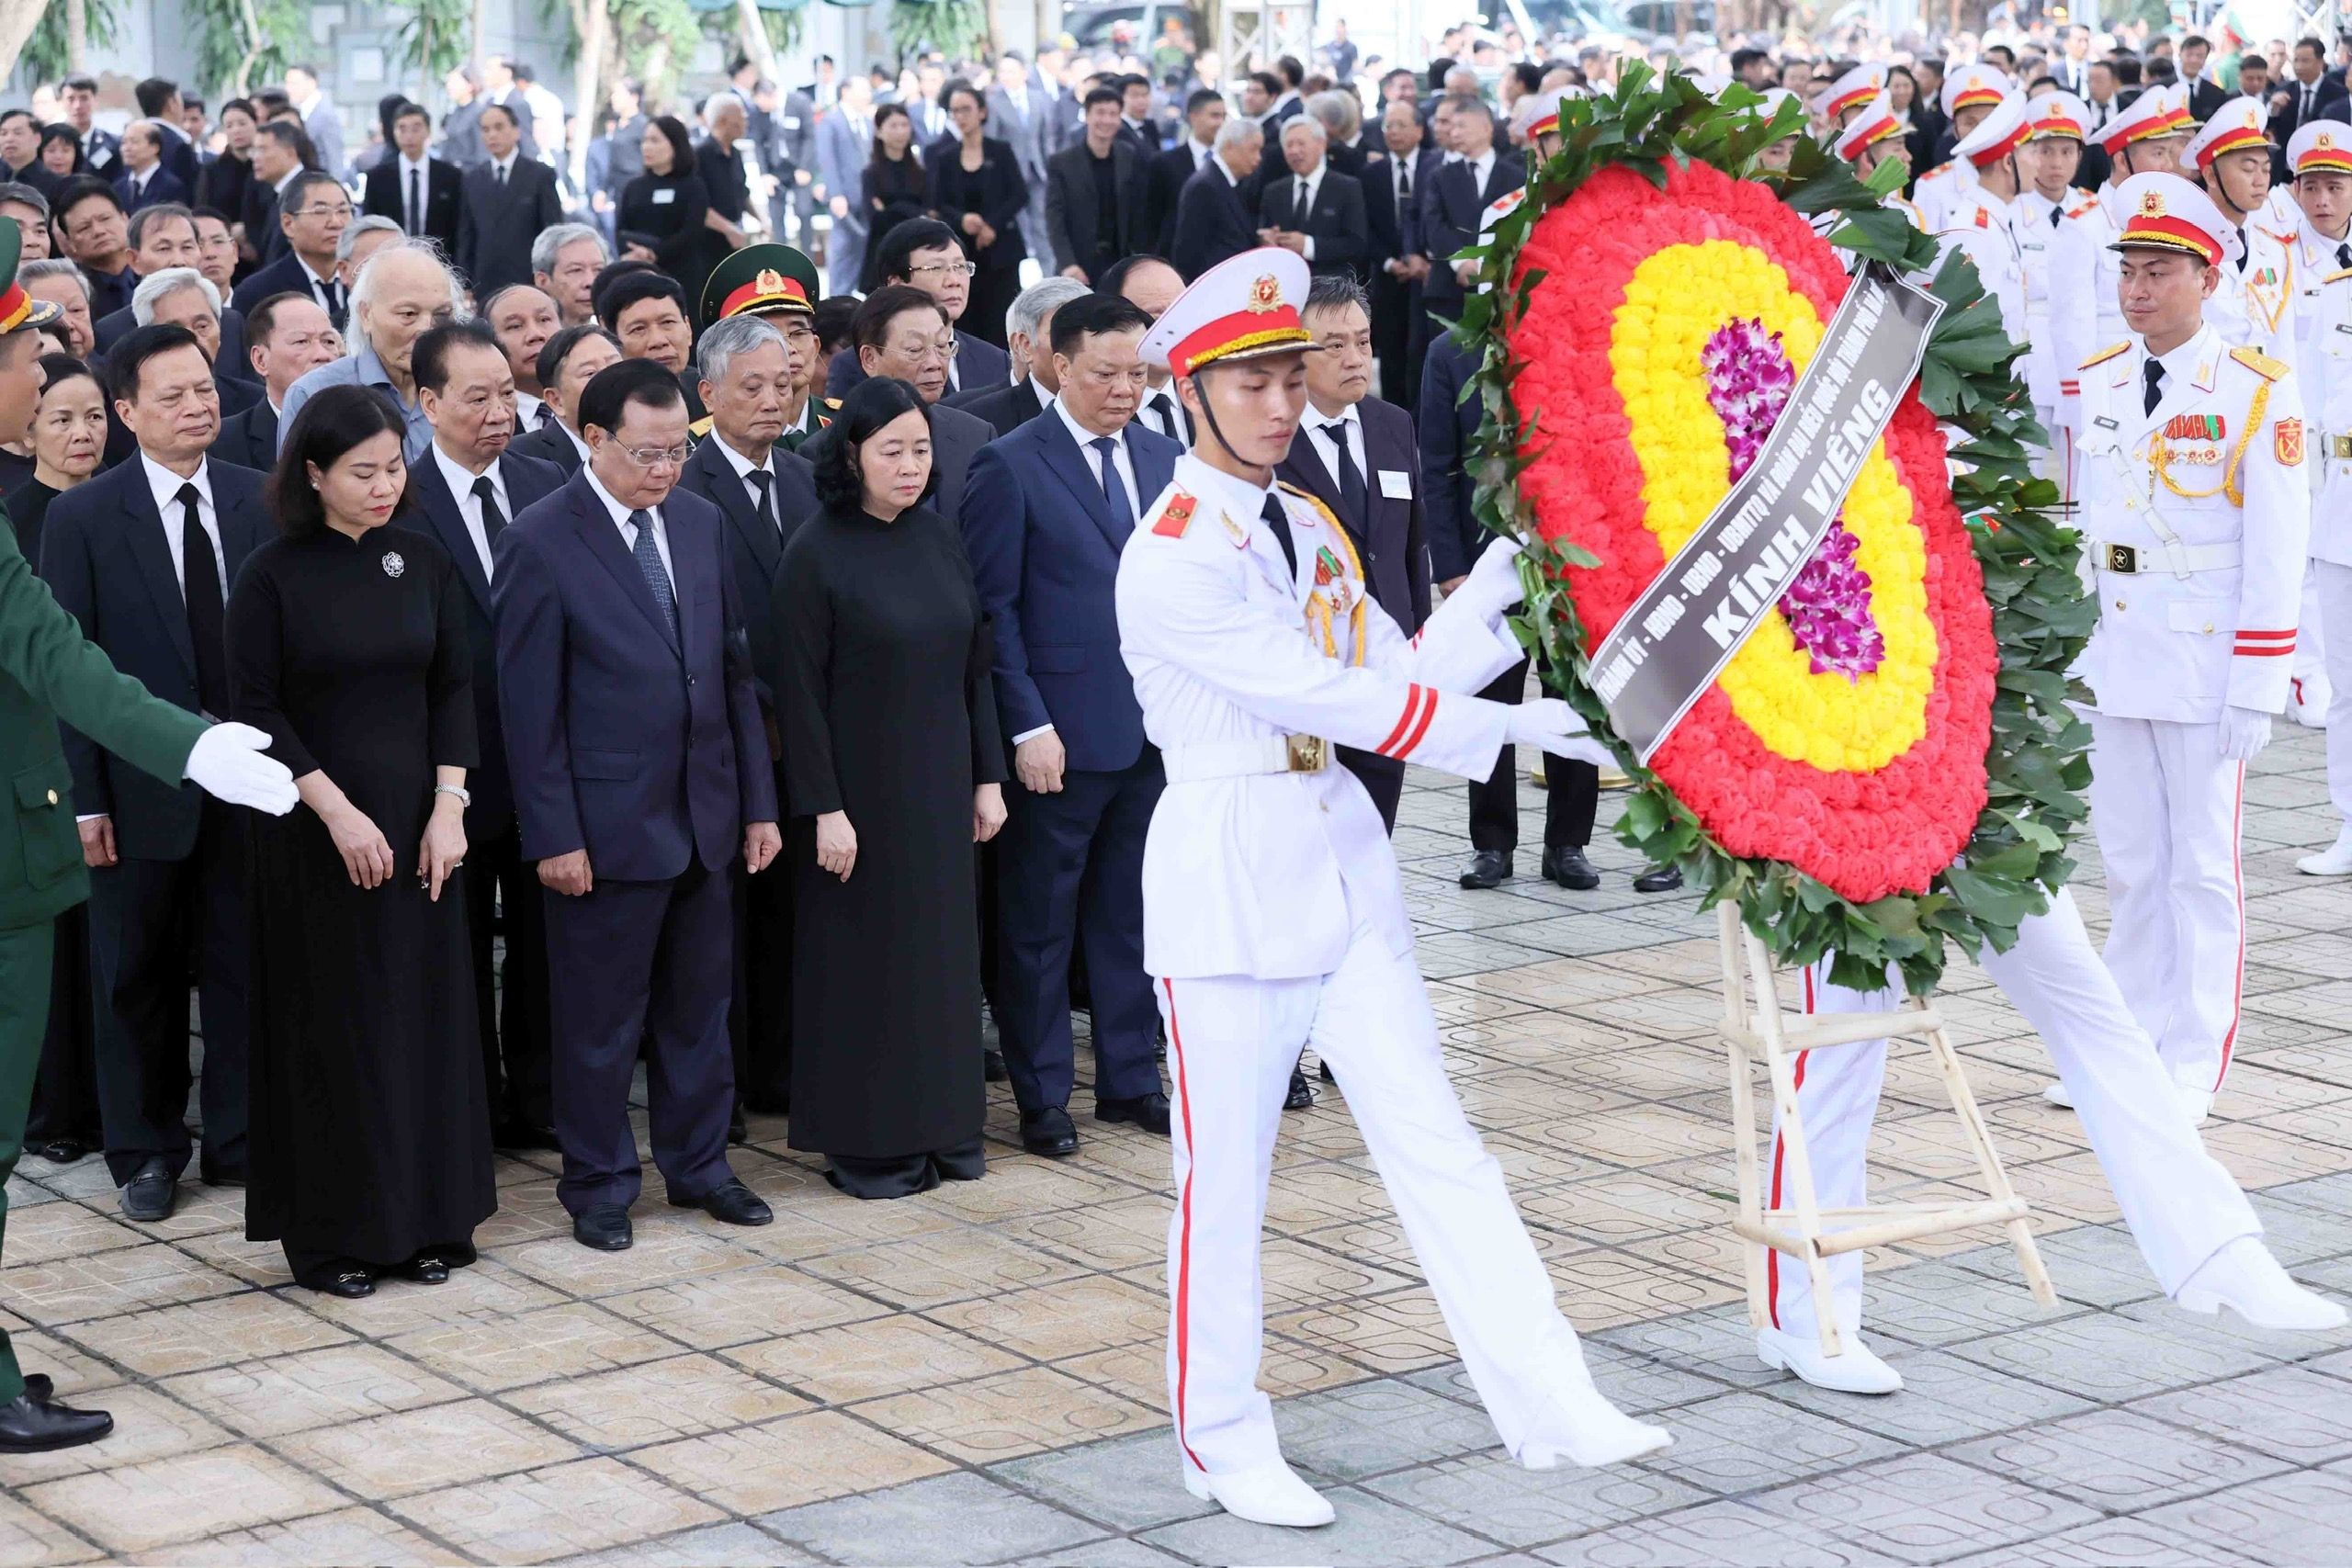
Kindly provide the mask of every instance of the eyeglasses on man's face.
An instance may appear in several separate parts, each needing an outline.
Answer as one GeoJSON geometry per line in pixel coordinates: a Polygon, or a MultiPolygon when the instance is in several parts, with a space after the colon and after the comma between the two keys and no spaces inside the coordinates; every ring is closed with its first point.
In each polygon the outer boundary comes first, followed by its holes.
{"type": "Polygon", "coordinates": [[[639,447],[620,446],[620,450],[637,466],[650,470],[663,466],[675,467],[682,465],[691,453],[690,446],[682,445],[669,447],[650,446],[639,447]]]}
{"type": "Polygon", "coordinates": [[[910,267],[910,276],[934,273],[945,276],[971,276],[978,271],[976,265],[967,260],[952,261],[919,264],[910,267]]]}

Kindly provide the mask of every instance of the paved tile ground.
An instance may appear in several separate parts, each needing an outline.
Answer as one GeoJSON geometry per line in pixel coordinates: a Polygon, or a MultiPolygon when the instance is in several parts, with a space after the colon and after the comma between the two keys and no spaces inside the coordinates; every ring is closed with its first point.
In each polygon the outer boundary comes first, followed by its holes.
{"type": "MultiPolygon", "coordinates": [[[[897,1204],[850,1202],[763,1122],[737,1167],[779,1210],[775,1227],[731,1233],[648,1201],[634,1252],[608,1258],[570,1242],[548,1159],[501,1163],[504,1206],[485,1232],[482,1263],[437,1290],[391,1284],[368,1302],[339,1303],[291,1288],[274,1247],[243,1242],[237,1195],[201,1190],[164,1226],[123,1223],[98,1162],[28,1168],[14,1186],[0,1303],[28,1362],[121,1422],[107,1444],[0,1465],[0,1563],[575,1562],[639,1564],[997,1562],[1727,1564],[2295,1563],[2342,1561],[2352,1521],[2352,1339],[2264,1338],[2181,1314],[2156,1297],[2072,1117],[2037,1100],[2044,1059],[2007,1006],[1963,966],[1947,997],[1979,1095],[2040,1227],[2063,1304],[2034,1309],[2004,1251],[1970,1236],[1874,1258],[1872,1325],[1912,1387],[1883,1402],[1818,1393],[1754,1361],[1728,1234],[1727,1090],[1713,1026],[1711,922],[1688,897],[1634,895],[1627,855],[1604,842],[1605,889],[1576,896],[1528,880],[1474,896],[1452,883],[1464,844],[1457,789],[1417,776],[1397,839],[1456,1085],[1510,1176],[1606,1390],[1676,1431],[1670,1453],[1606,1472],[1524,1473],[1498,1455],[1340,1102],[1288,1118],[1271,1204],[1268,1385],[1292,1460],[1332,1490],[1340,1522],[1304,1539],[1211,1514],[1177,1485],[1160,1390],[1165,1145],[1087,1122],[1082,1156],[1054,1165],[1018,1153],[1009,1100],[993,1104],[989,1178],[897,1204]]],[[[2318,738],[2290,731],[2249,779],[2246,875],[2252,938],[2239,1063],[2208,1142],[2258,1197],[2278,1251],[2308,1278],[2352,1294],[2352,980],[2343,979],[2352,886],[2298,877],[2293,855],[2331,837],[2318,738]]],[[[1966,1170],[1931,1074],[1898,1055],[1873,1156],[1883,1193],[1936,1194],[1966,1170]]],[[[2093,855],[2078,892],[2095,923],[2104,908],[2093,855]]]]}

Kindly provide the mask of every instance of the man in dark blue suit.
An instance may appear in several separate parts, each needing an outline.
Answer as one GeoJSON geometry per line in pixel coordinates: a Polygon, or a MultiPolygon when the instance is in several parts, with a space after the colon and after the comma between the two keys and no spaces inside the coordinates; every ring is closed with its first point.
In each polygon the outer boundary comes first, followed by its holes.
{"type": "MultiPolygon", "coordinates": [[[[472,798],[466,816],[470,875],[465,882],[478,1016],[495,1147],[557,1149],[550,1091],[550,1029],[543,898],[534,870],[521,854],[498,700],[493,592],[496,541],[510,521],[565,483],[558,467],[508,451],[514,430],[512,371],[492,331],[478,320],[435,327],[418,339],[411,356],[420,404],[434,434],[427,454],[409,468],[409,496],[428,529],[447,549],[469,590],[468,637],[474,661],[475,713],[481,762],[469,776],[472,798]],[[492,950],[494,917],[503,908],[505,943],[503,1002],[492,950]]],[[[293,308],[316,310],[297,298],[293,308]]]]}
{"type": "MultiPolygon", "coordinates": [[[[715,321],[705,333],[697,349],[703,400],[710,414],[710,431],[684,467],[679,487],[714,504],[723,518],[733,577],[739,590],[763,730],[759,754],[745,766],[780,766],[781,747],[773,692],[759,672],[782,667],[783,652],[771,592],[785,545],[798,526],[819,510],[810,463],[780,446],[791,368],[789,348],[777,326],[757,314],[739,314],[715,321]]],[[[782,870],[741,879],[737,889],[736,995],[733,1036],[737,1099],[745,1111],[782,1115],[789,1107],[791,1038],[791,875],[782,870]]]]}
{"type": "Polygon", "coordinates": [[[1074,944],[1083,943],[1096,1050],[1096,1117],[1167,1134],[1170,1116],[1155,1058],[1157,1007],[1143,960],[1142,857],[1147,829],[1165,781],[1159,754],[1144,740],[1140,709],[1121,656],[1114,594],[1120,553],[1139,518],[1171,480],[1181,446],[1132,423],[1146,381],[1138,349],[1150,320],[1126,299],[1095,293],[1057,310],[1050,337],[1061,392],[1041,416],[981,450],[970,471],[962,524],[982,603],[993,625],[998,703],[1019,778],[1002,842],[999,888],[1001,962],[995,1012],[1029,1151],[1056,1157],[1075,1152],[1078,1137],[1066,1108],[1075,1077],[1069,978],[1074,944]]]}
{"type": "MultiPolygon", "coordinates": [[[[936,219],[914,219],[897,225],[884,238],[875,258],[881,287],[898,283],[920,288],[940,302],[954,331],[955,353],[948,365],[947,394],[1010,384],[1011,366],[1006,352],[965,332],[958,325],[969,300],[970,265],[954,231],[936,219]]],[[[838,400],[867,375],[854,344],[837,352],[826,367],[825,395],[838,400]]]]}
{"type": "Polygon", "coordinates": [[[1215,154],[1186,182],[1179,197],[1170,258],[1188,284],[1222,261],[1258,245],[1254,179],[1265,152],[1264,138],[1254,120],[1236,117],[1226,121],[1217,132],[1215,154]]]}
{"type": "Polygon", "coordinates": [[[186,205],[191,198],[191,187],[177,175],[164,166],[164,132],[152,121],[136,120],[126,126],[122,141],[122,171],[113,182],[126,211],[134,215],[144,208],[165,203],[186,205]]]}
{"type": "MultiPolygon", "coordinates": [[[[1526,163],[1521,152],[1497,145],[1495,116],[1483,99],[1470,95],[1453,95],[1442,101],[1451,107],[1459,161],[1443,164],[1420,187],[1421,237],[1431,265],[1422,290],[1426,310],[1451,321],[1461,314],[1469,264],[1456,264],[1450,259],[1476,238],[1486,207],[1525,183],[1526,163]]],[[[1433,332],[1424,316],[1416,329],[1425,335],[1433,332]]]]}
{"type": "MultiPolygon", "coordinates": [[[[65,734],[85,862],[95,871],[90,919],[96,1004],[114,1037],[96,1060],[107,1161],[127,1217],[153,1222],[170,1214],[192,1147],[184,1115],[189,1087],[189,977],[192,953],[204,1019],[202,1177],[209,1182],[241,1182],[245,1167],[248,929],[243,904],[243,838],[227,807],[124,767],[85,738],[65,734]]],[[[220,717],[230,711],[224,620],[226,593],[247,555],[277,532],[263,501],[263,475],[207,458],[220,423],[211,365],[196,337],[180,325],[139,327],[117,346],[107,366],[118,412],[138,445],[137,455],[56,499],[43,532],[41,574],[88,638],[155,694],[196,713],[220,717]]]]}
{"type": "Polygon", "coordinates": [[[524,857],[536,863],[546,897],[554,1048],[552,1106],[564,1164],[558,1190],[582,1245],[616,1252],[633,1242],[628,1213],[642,1185],[628,1100],[639,1049],[649,1056],[651,1146],[673,1205],[699,1207],[726,1224],[767,1224],[773,1213],[729,1169],[726,1150],[734,1085],[728,1027],[731,964],[730,863],[737,854],[753,874],[765,870],[780,848],[776,801],[721,517],[710,504],[674,487],[690,449],[686,401],[673,372],[654,360],[627,359],[602,370],[582,391],[579,421],[592,455],[578,473],[501,532],[493,576],[500,706],[524,857]]]}

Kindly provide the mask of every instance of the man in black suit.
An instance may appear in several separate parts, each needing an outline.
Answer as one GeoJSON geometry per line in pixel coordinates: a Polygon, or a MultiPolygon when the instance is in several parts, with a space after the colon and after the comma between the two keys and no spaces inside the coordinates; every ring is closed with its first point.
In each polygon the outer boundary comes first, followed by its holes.
{"type": "Polygon", "coordinates": [[[581,423],[593,452],[584,468],[503,529],[493,555],[498,689],[522,852],[545,888],[553,1030],[553,1104],[564,1169],[557,1190],[581,1245],[612,1252],[632,1245],[629,1213],[643,1182],[628,1100],[636,1063],[650,1056],[651,1146],[671,1201],[731,1224],[765,1225],[774,1214],[730,1170],[726,1151],[734,1089],[729,1042],[732,867],[765,873],[780,849],[776,799],[723,521],[712,504],[675,485],[690,443],[684,397],[671,373],[645,360],[625,360],[603,370],[582,393],[581,423]]]}
{"type": "Polygon", "coordinates": [[[298,128],[288,122],[266,121],[256,127],[251,152],[253,173],[245,186],[240,210],[234,215],[243,227],[243,243],[259,265],[267,265],[286,254],[288,242],[277,215],[288,184],[305,171],[301,159],[301,137],[298,128]]]}
{"type": "Polygon", "coordinates": [[[192,187],[164,165],[163,132],[153,121],[135,120],[126,126],[122,141],[122,171],[114,183],[127,212],[134,214],[149,206],[164,203],[186,205],[191,197],[192,187]]]}
{"type": "Polygon", "coordinates": [[[617,337],[600,324],[591,323],[560,329],[541,349],[538,363],[542,400],[556,415],[555,421],[516,439],[510,448],[518,454],[553,463],[567,474],[578,471],[586,458],[588,447],[579,429],[577,413],[581,393],[596,373],[624,356],[617,337]]]}
{"type": "Polygon", "coordinates": [[[1451,109],[1457,160],[1444,164],[1421,188],[1421,232],[1431,267],[1422,288],[1425,310],[1450,321],[1459,316],[1464,299],[1465,280],[1475,275],[1475,264],[1453,262],[1454,254],[1475,242],[1486,207],[1524,183],[1525,164],[1520,154],[1497,147],[1495,119],[1483,99],[1468,95],[1453,95],[1445,102],[1451,109]]]}
{"type": "Polygon", "coordinates": [[[85,73],[68,77],[62,85],[60,96],[67,122],[75,129],[82,148],[85,169],[109,181],[120,171],[119,140],[93,124],[97,85],[96,79],[85,73]]]}
{"type": "Polygon", "coordinates": [[[2191,35],[2181,41],[2177,51],[2179,78],[2189,85],[2188,109],[2191,120],[2200,124],[2207,120],[2225,104],[2231,95],[2223,86],[2205,75],[2205,69],[2211,51],[2211,40],[2200,35],[2191,35]]]}
{"type": "MultiPolygon", "coordinates": [[[[212,1184],[242,1181],[245,1165],[248,929],[243,905],[243,840],[233,816],[205,796],[130,770],[70,729],[65,736],[85,862],[95,871],[90,919],[96,1007],[111,1015],[114,1037],[96,1063],[107,1163],[127,1217],[150,1222],[169,1216],[192,1148],[184,1116],[189,1088],[189,973],[196,973],[204,1022],[202,1177],[212,1184]]],[[[223,619],[228,591],[247,554],[276,534],[258,473],[207,459],[220,423],[211,367],[195,336],[179,326],[142,326],[119,344],[107,365],[118,414],[137,441],[138,454],[57,499],[44,527],[41,570],[54,595],[117,666],[164,699],[200,715],[225,716],[231,708],[223,619]]]]}
{"type": "Polygon", "coordinates": [[[1185,185],[1180,197],[1171,259],[1188,283],[1218,264],[1258,244],[1256,210],[1242,196],[1260,168],[1265,149],[1264,137],[1256,120],[1237,117],[1227,120],[1218,132],[1215,154],[1185,185]]]}
{"type": "Polygon", "coordinates": [[[1136,142],[1120,132],[1120,92],[1106,85],[1089,90],[1084,100],[1084,137],[1047,160],[1046,226],[1055,265],[1062,277],[1092,284],[1120,258],[1145,248],[1147,229],[1143,153],[1136,142]]]}
{"type": "MultiPolygon", "coordinates": [[[[819,511],[811,464],[777,444],[785,427],[785,395],[789,378],[789,350],[778,327],[759,315],[739,314],[713,322],[697,345],[702,397],[710,412],[710,434],[698,444],[681,474],[679,487],[714,504],[723,518],[765,733],[765,759],[782,789],[780,732],[773,693],[760,672],[782,667],[782,647],[770,593],[785,547],[797,527],[819,511]]],[[[734,899],[737,1006],[732,1032],[737,1103],[747,1113],[783,1114],[788,1111],[792,1036],[790,877],[773,874],[737,877],[734,899]]]]}
{"type": "Polygon", "coordinates": [[[244,353],[254,378],[257,379],[264,394],[244,411],[226,418],[211,452],[220,460],[266,472],[275,467],[280,410],[289,388],[305,374],[341,356],[341,337],[314,299],[290,291],[260,301],[245,321],[244,353]]]}
{"type": "Polygon", "coordinates": [[[988,423],[1001,438],[1039,415],[1059,390],[1049,336],[1055,313],[1066,304],[1091,292],[1083,283],[1065,277],[1047,277],[1022,291],[1008,312],[1008,339],[1016,366],[1026,373],[1009,386],[967,391],[942,400],[946,407],[965,412],[988,423]]]}
{"type": "Polygon", "coordinates": [[[554,465],[513,453],[512,376],[495,336],[477,320],[434,327],[419,338],[412,353],[412,373],[434,439],[424,457],[408,468],[408,496],[425,527],[447,550],[468,589],[468,642],[473,657],[474,709],[481,763],[467,776],[472,797],[466,813],[469,874],[465,885],[479,1025],[494,1146],[505,1149],[556,1149],[550,1085],[549,1008],[542,893],[533,869],[521,856],[499,707],[492,595],[496,538],[514,516],[561,487],[566,476],[554,465]],[[506,942],[503,977],[493,965],[493,933],[502,928],[506,942]]]}
{"type": "Polygon", "coordinates": [[[348,291],[337,275],[337,246],[354,214],[345,191],[333,177],[316,171],[300,171],[289,181],[274,215],[290,247],[284,255],[249,276],[238,288],[231,303],[247,314],[258,301],[282,292],[300,292],[318,301],[338,331],[345,330],[348,311],[348,291]]]}
{"type": "Polygon", "coordinates": [[[1228,114],[1224,96],[1212,88],[1193,90],[1185,102],[1186,138],[1181,143],[1151,158],[1147,176],[1147,232],[1151,239],[1148,250],[1166,256],[1173,248],[1177,210],[1183,186],[1214,155],[1216,136],[1228,114]]]}
{"type": "Polygon", "coordinates": [[[477,299],[486,299],[502,288],[532,282],[531,243],[541,231],[563,221],[563,206],[552,168],[521,153],[517,120],[506,105],[487,106],[480,120],[480,132],[491,160],[463,176],[455,257],[457,267],[470,282],[477,299]]]}
{"type": "MultiPolygon", "coordinates": [[[[913,219],[901,223],[888,232],[876,253],[876,271],[882,284],[912,286],[935,299],[954,324],[961,320],[969,299],[970,265],[954,231],[936,219],[913,219]]],[[[955,327],[953,354],[947,367],[946,391],[956,392],[1009,384],[1011,367],[1007,352],[955,327]]],[[[837,353],[826,367],[824,395],[838,400],[866,376],[854,343],[837,353]]]]}
{"type": "Polygon", "coordinates": [[[1306,114],[1288,120],[1282,132],[1282,148],[1290,174],[1267,182],[1260,202],[1261,242],[1293,250],[1306,259],[1312,275],[1357,276],[1364,268],[1370,247],[1364,193],[1359,181],[1331,168],[1327,159],[1328,132],[1315,117],[1306,114]]]}
{"type": "MultiPolygon", "coordinates": [[[[131,215],[127,232],[131,252],[128,267],[132,293],[141,280],[172,267],[198,267],[203,258],[193,217],[187,208],[175,203],[153,205],[131,215]]],[[[97,353],[107,353],[137,324],[127,293],[120,307],[97,318],[94,327],[97,353]]]]}
{"type": "Polygon", "coordinates": [[[2293,46],[2290,78],[2278,89],[2288,99],[2285,107],[2270,117],[2269,130],[2282,147],[2301,126],[2317,118],[2352,122],[2352,90],[2327,73],[2324,43],[2316,37],[2304,37],[2293,46]]]}
{"type": "MultiPolygon", "coordinates": [[[[1320,351],[1306,355],[1308,408],[1276,477],[1312,493],[1338,517],[1355,547],[1372,596],[1408,637],[1428,619],[1431,607],[1431,573],[1414,421],[1404,410],[1369,395],[1374,360],[1369,301],[1362,287],[1347,276],[1315,277],[1300,318],[1320,351]]],[[[1363,784],[1392,832],[1404,777],[1403,762],[1342,746],[1337,755],[1363,784]]]]}
{"type": "Polygon", "coordinates": [[[126,306],[137,282],[126,214],[119,196],[111,184],[91,175],[75,175],[61,184],[52,200],[52,234],[60,252],[79,265],[92,290],[91,309],[95,321],[126,306]]]}
{"type": "Polygon", "coordinates": [[[411,102],[396,111],[393,123],[396,154],[379,162],[367,173],[361,209],[366,215],[386,217],[401,224],[403,232],[413,237],[430,237],[453,254],[458,243],[462,172],[457,165],[429,154],[432,124],[428,112],[411,102]]]}
{"type": "Polygon", "coordinates": [[[1424,131],[1416,107],[1407,98],[1385,106],[1380,134],[1386,152],[1367,164],[1364,189],[1373,271],[1370,295],[1374,350],[1380,368],[1382,392],[1398,406],[1417,410],[1421,364],[1413,351],[1414,325],[1420,317],[1423,285],[1432,267],[1421,234],[1419,192],[1443,164],[1443,153],[1424,145],[1424,131]]]}

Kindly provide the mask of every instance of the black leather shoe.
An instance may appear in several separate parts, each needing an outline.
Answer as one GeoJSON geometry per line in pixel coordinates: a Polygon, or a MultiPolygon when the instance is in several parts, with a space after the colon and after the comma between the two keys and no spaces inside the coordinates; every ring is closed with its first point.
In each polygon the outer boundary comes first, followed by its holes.
{"type": "Polygon", "coordinates": [[[1045,1157],[1060,1158],[1075,1154],[1079,1146],[1079,1139],[1073,1123],[1065,1107],[1048,1106],[1034,1111],[1022,1111],[1020,1126],[1023,1145],[1029,1153],[1045,1157]]]}
{"type": "Polygon", "coordinates": [[[1318,1061],[1318,1075],[1322,1082],[1329,1084],[1336,1084],[1336,1079],[1329,1063],[1325,1061],[1318,1061]]]}
{"type": "Polygon", "coordinates": [[[0,1405],[0,1453],[28,1453],[47,1451],[82,1445],[103,1438],[114,1429],[113,1417],[106,1412],[79,1410],[51,1402],[46,1395],[35,1395],[28,1379],[26,1392],[6,1405],[0,1405]]]}
{"type": "Polygon", "coordinates": [[[1644,894],[1660,893],[1680,889],[1683,886],[1683,877],[1679,868],[1670,864],[1652,867],[1635,877],[1632,885],[1636,892],[1644,894]]]}
{"type": "Polygon", "coordinates": [[[33,1151],[40,1157],[51,1163],[62,1165],[77,1162],[89,1152],[88,1146],[79,1140],[71,1138],[60,1138],[47,1141],[33,1151]]]}
{"type": "Polygon", "coordinates": [[[1315,1096],[1312,1089],[1303,1073],[1294,1066],[1283,1103],[1284,1111],[1296,1111],[1310,1108],[1315,1102],[1315,1096]]]}
{"type": "Polygon", "coordinates": [[[368,1270],[355,1267],[343,1269],[312,1287],[322,1293],[345,1299],[359,1299],[370,1296],[376,1292],[373,1277],[368,1270]]]}
{"type": "Polygon", "coordinates": [[[1542,874],[1544,878],[1562,887],[1573,890],[1590,890],[1599,887],[1600,877],[1582,847],[1570,846],[1544,851],[1542,864],[1542,874]]]}
{"type": "Polygon", "coordinates": [[[401,1278],[418,1283],[436,1285],[447,1281],[451,1274],[446,1260],[432,1253],[420,1253],[395,1270],[401,1278]]]}
{"type": "Polygon", "coordinates": [[[492,1141],[494,1148],[501,1151],[537,1151],[561,1152],[554,1129],[517,1119],[499,1122],[493,1126],[492,1141]]]}
{"type": "Polygon", "coordinates": [[[591,1208],[574,1218],[573,1237],[581,1245],[595,1249],[615,1252],[629,1248],[633,1244],[633,1233],[628,1211],[618,1204],[601,1204],[591,1208]]]}
{"type": "Polygon", "coordinates": [[[1099,1122],[1113,1123],[1133,1123],[1150,1133],[1164,1136],[1169,1134],[1170,1127],[1170,1102],[1165,1093],[1155,1091],[1142,1096],[1126,1099],[1098,1099],[1094,1114],[1099,1122]]]}
{"type": "Polygon", "coordinates": [[[1006,1081],[1009,1077],[1009,1072],[1002,1053],[993,1050],[986,1050],[984,1054],[984,1079],[990,1083],[1006,1081]]]}
{"type": "Polygon", "coordinates": [[[699,1209],[722,1223],[746,1226],[762,1226],[773,1223],[774,1215],[770,1206],[751,1190],[740,1179],[732,1179],[699,1197],[669,1196],[668,1201],[672,1207],[699,1209]]]}
{"type": "Polygon", "coordinates": [[[1492,889],[1513,876],[1512,860],[1510,855],[1501,852],[1480,851],[1476,852],[1459,876],[1459,885],[1463,889],[1475,890],[1492,889]]]}
{"type": "Polygon", "coordinates": [[[125,1216],[134,1221],[152,1222],[166,1219],[174,1212],[177,1181],[163,1156],[151,1156],[141,1165],[120,1194],[119,1206],[125,1216]]]}

